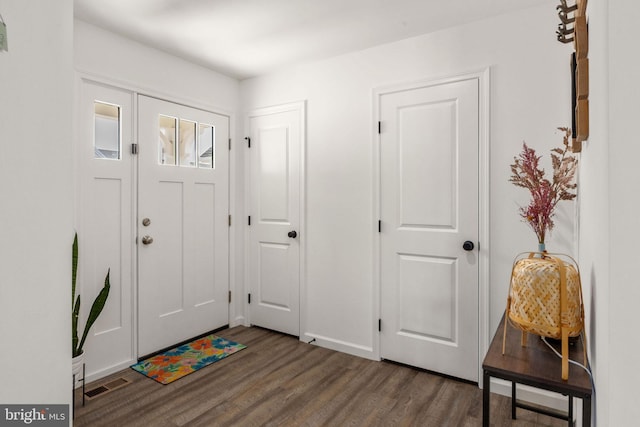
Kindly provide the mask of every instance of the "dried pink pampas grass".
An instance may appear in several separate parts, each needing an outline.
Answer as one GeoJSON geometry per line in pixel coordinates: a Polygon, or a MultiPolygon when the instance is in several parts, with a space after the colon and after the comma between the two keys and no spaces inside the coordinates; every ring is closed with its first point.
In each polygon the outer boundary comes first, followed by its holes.
{"type": "Polygon", "coordinates": [[[551,150],[551,157],[553,169],[553,177],[551,182],[545,176],[545,172],[539,165],[541,157],[536,155],[535,150],[523,143],[523,149],[518,157],[514,157],[514,162],[511,166],[512,175],[509,181],[519,187],[526,188],[531,193],[531,202],[525,207],[521,207],[519,211],[521,216],[530,226],[536,234],[540,244],[544,244],[546,235],[554,226],[553,218],[557,204],[562,200],[573,200],[576,196],[575,190],[578,185],[574,182],[578,159],[570,153],[569,142],[571,130],[567,128],[557,128],[565,132],[563,139],[564,148],[555,148],[551,150]]]}

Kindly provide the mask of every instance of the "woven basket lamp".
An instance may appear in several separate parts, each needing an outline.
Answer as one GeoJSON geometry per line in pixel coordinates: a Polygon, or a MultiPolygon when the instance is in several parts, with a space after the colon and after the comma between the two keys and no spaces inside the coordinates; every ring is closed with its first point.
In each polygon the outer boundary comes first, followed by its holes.
{"type": "MultiPolygon", "coordinates": [[[[507,322],[522,331],[522,345],[526,346],[527,332],[541,336],[561,340],[562,368],[562,379],[567,381],[569,372],[568,347],[569,337],[578,337],[584,330],[584,310],[579,272],[576,261],[565,255],[572,263],[565,262],[558,254],[548,254],[543,252],[520,253],[514,261],[507,303],[503,342],[503,355],[505,351],[505,342],[507,322]]],[[[586,364],[586,352],[584,358],[586,364]]]]}

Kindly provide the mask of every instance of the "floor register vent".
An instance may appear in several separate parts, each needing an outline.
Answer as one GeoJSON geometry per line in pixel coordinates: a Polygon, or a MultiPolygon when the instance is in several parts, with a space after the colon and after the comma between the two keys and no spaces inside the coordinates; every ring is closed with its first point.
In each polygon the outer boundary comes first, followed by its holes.
{"type": "Polygon", "coordinates": [[[131,381],[125,378],[120,377],[112,381],[92,389],[86,391],[85,395],[87,399],[93,399],[131,383],[131,381]]]}

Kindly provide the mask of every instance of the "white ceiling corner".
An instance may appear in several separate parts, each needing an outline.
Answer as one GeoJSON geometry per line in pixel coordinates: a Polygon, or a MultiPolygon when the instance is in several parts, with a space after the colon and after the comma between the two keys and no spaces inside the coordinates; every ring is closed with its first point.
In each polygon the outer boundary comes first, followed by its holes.
{"type": "Polygon", "coordinates": [[[261,75],[285,66],[334,56],[439,30],[492,16],[547,3],[553,8],[554,0],[461,0],[455,1],[433,0],[107,0],[74,0],[75,18],[239,79],[261,75]]]}

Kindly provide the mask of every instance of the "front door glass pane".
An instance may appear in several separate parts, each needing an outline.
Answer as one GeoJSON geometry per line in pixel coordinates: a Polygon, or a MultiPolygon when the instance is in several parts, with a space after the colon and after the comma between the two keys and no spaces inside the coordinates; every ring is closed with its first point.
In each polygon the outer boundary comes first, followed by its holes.
{"type": "Polygon", "coordinates": [[[165,165],[176,165],[176,143],[177,118],[160,115],[159,120],[159,144],[158,148],[159,154],[159,163],[165,165]]]}
{"type": "Polygon", "coordinates": [[[181,166],[196,167],[196,122],[180,119],[179,126],[179,132],[180,136],[179,145],[179,165],[181,166]]]}
{"type": "Polygon", "coordinates": [[[215,160],[214,156],[215,150],[215,134],[213,126],[205,124],[199,124],[199,146],[198,153],[199,155],[198,164],[200,168],[215,168],[215,160]]]}

